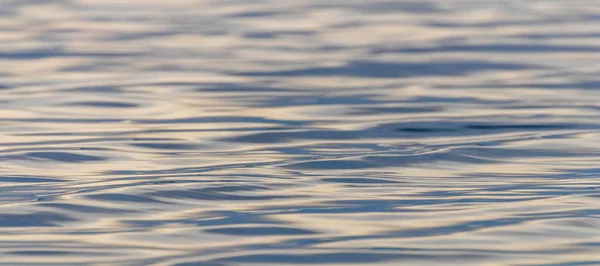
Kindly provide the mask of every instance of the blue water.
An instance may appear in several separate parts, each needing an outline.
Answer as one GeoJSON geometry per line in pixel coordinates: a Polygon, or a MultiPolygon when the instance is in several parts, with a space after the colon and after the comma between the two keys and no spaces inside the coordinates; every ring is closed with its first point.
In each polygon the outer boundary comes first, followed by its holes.
{"type": "Polygon", "coordinates": [[[481,0],[360,1],[350,0],[172,0],[105,0],[0,0],[0,265],[166,265],[189,266],[304,265],[600,265],[600,3],[593,0],[481,0]]]}

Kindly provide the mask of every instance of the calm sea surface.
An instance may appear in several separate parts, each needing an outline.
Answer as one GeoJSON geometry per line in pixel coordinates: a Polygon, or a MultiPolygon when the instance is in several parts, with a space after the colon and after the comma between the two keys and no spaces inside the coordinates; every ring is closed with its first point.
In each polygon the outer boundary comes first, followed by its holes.
{"type": "Polygon", "coordinates": [[[0,0],[0,265],[159,265],[163,266],[340,265],[600,265],[600,1],[590,0],[404,0],[268,0],[127,0],[0,0]]]}

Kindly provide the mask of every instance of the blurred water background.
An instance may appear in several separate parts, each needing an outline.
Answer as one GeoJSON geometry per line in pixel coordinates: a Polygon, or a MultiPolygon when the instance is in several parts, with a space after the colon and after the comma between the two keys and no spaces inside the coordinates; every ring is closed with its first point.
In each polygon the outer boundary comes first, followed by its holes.
{"type": "Polygon", "coordinates": [[[170,0],[0,0],[0,265],[170,265],[187,266],[300,265],[600,265],[600,22],[600,2],[593,0],[371,0],[170,0]]]}

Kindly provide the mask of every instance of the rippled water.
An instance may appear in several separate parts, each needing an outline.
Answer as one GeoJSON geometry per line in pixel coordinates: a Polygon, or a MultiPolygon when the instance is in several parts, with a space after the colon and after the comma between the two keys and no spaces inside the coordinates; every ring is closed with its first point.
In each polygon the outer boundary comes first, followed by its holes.
{"type": "Polygon", "coordinates": [[[0,0],[0,265],[187,265],[215,266],[244,265],[600,265],[600,165],[600,5],[597,1],[531,0],[431,0],[427,1],[289,0],[256,1],[240,0],[187,1],[115,0],[0,0]]]}

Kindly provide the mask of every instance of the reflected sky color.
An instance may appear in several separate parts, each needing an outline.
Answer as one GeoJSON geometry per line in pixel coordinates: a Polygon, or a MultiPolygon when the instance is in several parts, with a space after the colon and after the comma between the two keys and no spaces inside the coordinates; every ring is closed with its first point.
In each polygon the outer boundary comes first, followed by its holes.
{"type": "Polygon", "coordinates": [[[317,1],[176,0],[172,1],[0,0],[0,265],[176,265],[181,266],[304,265],[598,265],[600,200],[597,193],[600,152],[600,91],[600,6],[594,1],[531,0],[317,1]]]}

